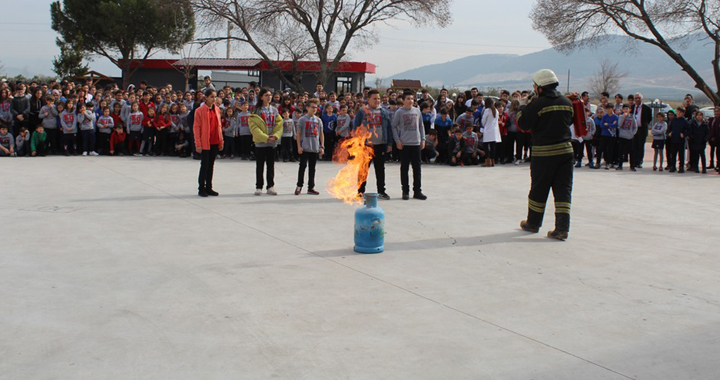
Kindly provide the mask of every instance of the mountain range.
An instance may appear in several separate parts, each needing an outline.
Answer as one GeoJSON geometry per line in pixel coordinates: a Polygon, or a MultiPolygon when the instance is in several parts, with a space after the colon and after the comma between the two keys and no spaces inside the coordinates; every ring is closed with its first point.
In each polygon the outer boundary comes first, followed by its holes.
{"type": "MultiPolygon", "coordinates": [[[[467,89],[472,87],[487,88],[525,89],[530,87],[532,74],[540,68],[550,68],[558,74],[563,90],[567,89],[569,71],[570,90],[579,92],[588,90],[589,79],[599,71],[601,62],[606,60],[613,64],[618,63],[618,69],[628,75],[621,81],[621,93],[642,92],[646,98],[659,98],[669,100],[681,99],[687,93],[700,94],[690,77],[669,57],[657,47],[648,44],[635,42],[632,38],[625,36],[609,35],[596,45],[578,48],[567,55],[553,48],[525,55],[489,54],[471,56],[443,63],[424,66],[399,73],[383,79],[383,86],[389,86],[392,79],[416,79],[429,86],[467,89]]],[[[685,37],[683,44],[678,43],[678,49],[681,54],[710,84],[714,84],[711,61],[713,54],[713,47],[701,39],[700,35],[685,37]]]]}

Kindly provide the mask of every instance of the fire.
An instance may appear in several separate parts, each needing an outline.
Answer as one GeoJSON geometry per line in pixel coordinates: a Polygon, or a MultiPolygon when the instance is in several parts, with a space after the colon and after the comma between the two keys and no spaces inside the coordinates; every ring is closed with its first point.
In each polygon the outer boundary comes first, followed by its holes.
{"type": "Polygon", "coordinates": [[[358,193],[361,182],[359,179],[367,179],[369,168],[369,164],[374,155],[373,147],[366,145],[366,140],[370,138],[372,133],[363,125],[351,132],[350,136],[339,144],[333,154],[333,162],[346,165],[338,172],[337,176],[328,180],[327,189],[328,193],[347,204],[352,205],[361,205],[364,201],[358,193]]]}

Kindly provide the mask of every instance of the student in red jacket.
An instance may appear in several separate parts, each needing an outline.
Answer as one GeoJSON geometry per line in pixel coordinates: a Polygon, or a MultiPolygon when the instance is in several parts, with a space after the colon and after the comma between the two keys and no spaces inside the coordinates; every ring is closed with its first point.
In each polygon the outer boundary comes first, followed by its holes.
{"type": "Polygon", "coordinates": [[[221,112],[219,106],[215,105],[216,92],[210,88],[205,91],[205,102],[195,111],[193,128],[195,145],[196,152],[201,155],[201,163],[198,181],[199,183],[198,195],[202,197],[213,196],[217,196],[220,194],[213,190],[212,183],[213,176],[214,162],[219,150],[222,150],[224,146],[222,135],[222,131],[221,112]]]}
{"type": "Polygon", "coordinates": [[[124,155],[126,148],[126,143],[127,135],[123,127],[118,125],[114,125],[114,131],[110,138],[110,155],[124,155]]]}
{"type": "Polygon", "coordinates": [[[169,148],[168,138],[169,128],[171,127],[172,121],[171,116],[169,112],[169,106],[167,103],[163,103],[157,116],[156,115],[155,126],[157,130],[156,142],[157,146],[156,153],[158,155],[165,155],[170,153],[169,148]]]}
{"type": "Polygon", "coordinates": [[[153,149],[153,147],[157,130],[156,131],[155,122],[156,116],[154,107],[147,108],[147,116],[144,116],[142,122],[143,129],[142,136],[142,141],[141,145],[140,150],[143,156],[149,154],[152,156],[154,152],[157,153],[156,149],[153,149]]]}

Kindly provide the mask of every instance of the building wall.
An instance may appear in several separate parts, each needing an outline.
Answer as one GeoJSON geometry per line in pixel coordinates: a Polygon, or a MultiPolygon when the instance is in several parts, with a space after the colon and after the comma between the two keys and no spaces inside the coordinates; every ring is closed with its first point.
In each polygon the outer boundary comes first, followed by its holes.
{"type": "MultiPolygon", "coordinates": [[[[185,81],[184,74],[181,72],[176,70],[162,69],[138,69],[130,79],[130,83],[137,85],[142,81],[144,81],[149,85],[155,87],[160,87],[169,84],[176,90],[185,90],[185,81]]],[[[194,77],[190,78],[190,87],[192,90],[197,82],[197,70],[194,70],[194,77]]]]}
{"type": "MultiPolygon", "coordinates": [[[[138,69],[131,78],[130,83],[137,85],[142,81],[153,87],[159,87],[171,84],[175,90],[185,90],[185,79],[183,73],[177,70],[165,69],[138,69]]],[[[326,92],[334,91],[339,93],[337,86],[337,77],[349,77],[351,80],[351,92],[356,93],[361,91],[365,84],[365,73],[341,73],[332,73],[325,88],[326,92]]],[[[284,89],[285,87],[276,73],[267,71],[260,72],[260,84],[265,87],[269,87],[275,89],[284,89]]],[[[302,84],[305,90],[311,93],[314,93],[317,80],[315,73],[304,73],[302,76],[302,84]]],[[[197,70],[194,70],[193,76],[190,80],[190,89],[197,89],[197,70]]]]}
{"type": "MultiPolygon", "coordinates": [[[[325,91],[328,92],[332,91],[339,92],[337,86],[337,77],[347,77],[351,78],[352,85],[351,92],[356,93],[361,91],[365,84],[365,73],[332,73],[325,87],[325,91]]],[[[283,89],[286,87],[277,74],[273,72],[266,71],[261,73],[261,78],[260,82],[262,87],[269,87],[275,89],[283,89]]],[[[303,73],[302,78],[302,84],[305,90],[310,93],[314,93],[317,80],[315,73],[303,73]]]]}

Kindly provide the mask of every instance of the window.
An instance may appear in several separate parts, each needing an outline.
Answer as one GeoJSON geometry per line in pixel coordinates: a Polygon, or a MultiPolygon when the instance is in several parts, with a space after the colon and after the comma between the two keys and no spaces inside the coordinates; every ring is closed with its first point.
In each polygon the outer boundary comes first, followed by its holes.
{"type": "Polygon", "coordinates": [[[352,85],[353,79],[352,77],[342,76],[338,76],[336,79],[336,91],[338,94],[347,93],[352,93],[352,85]]]}

